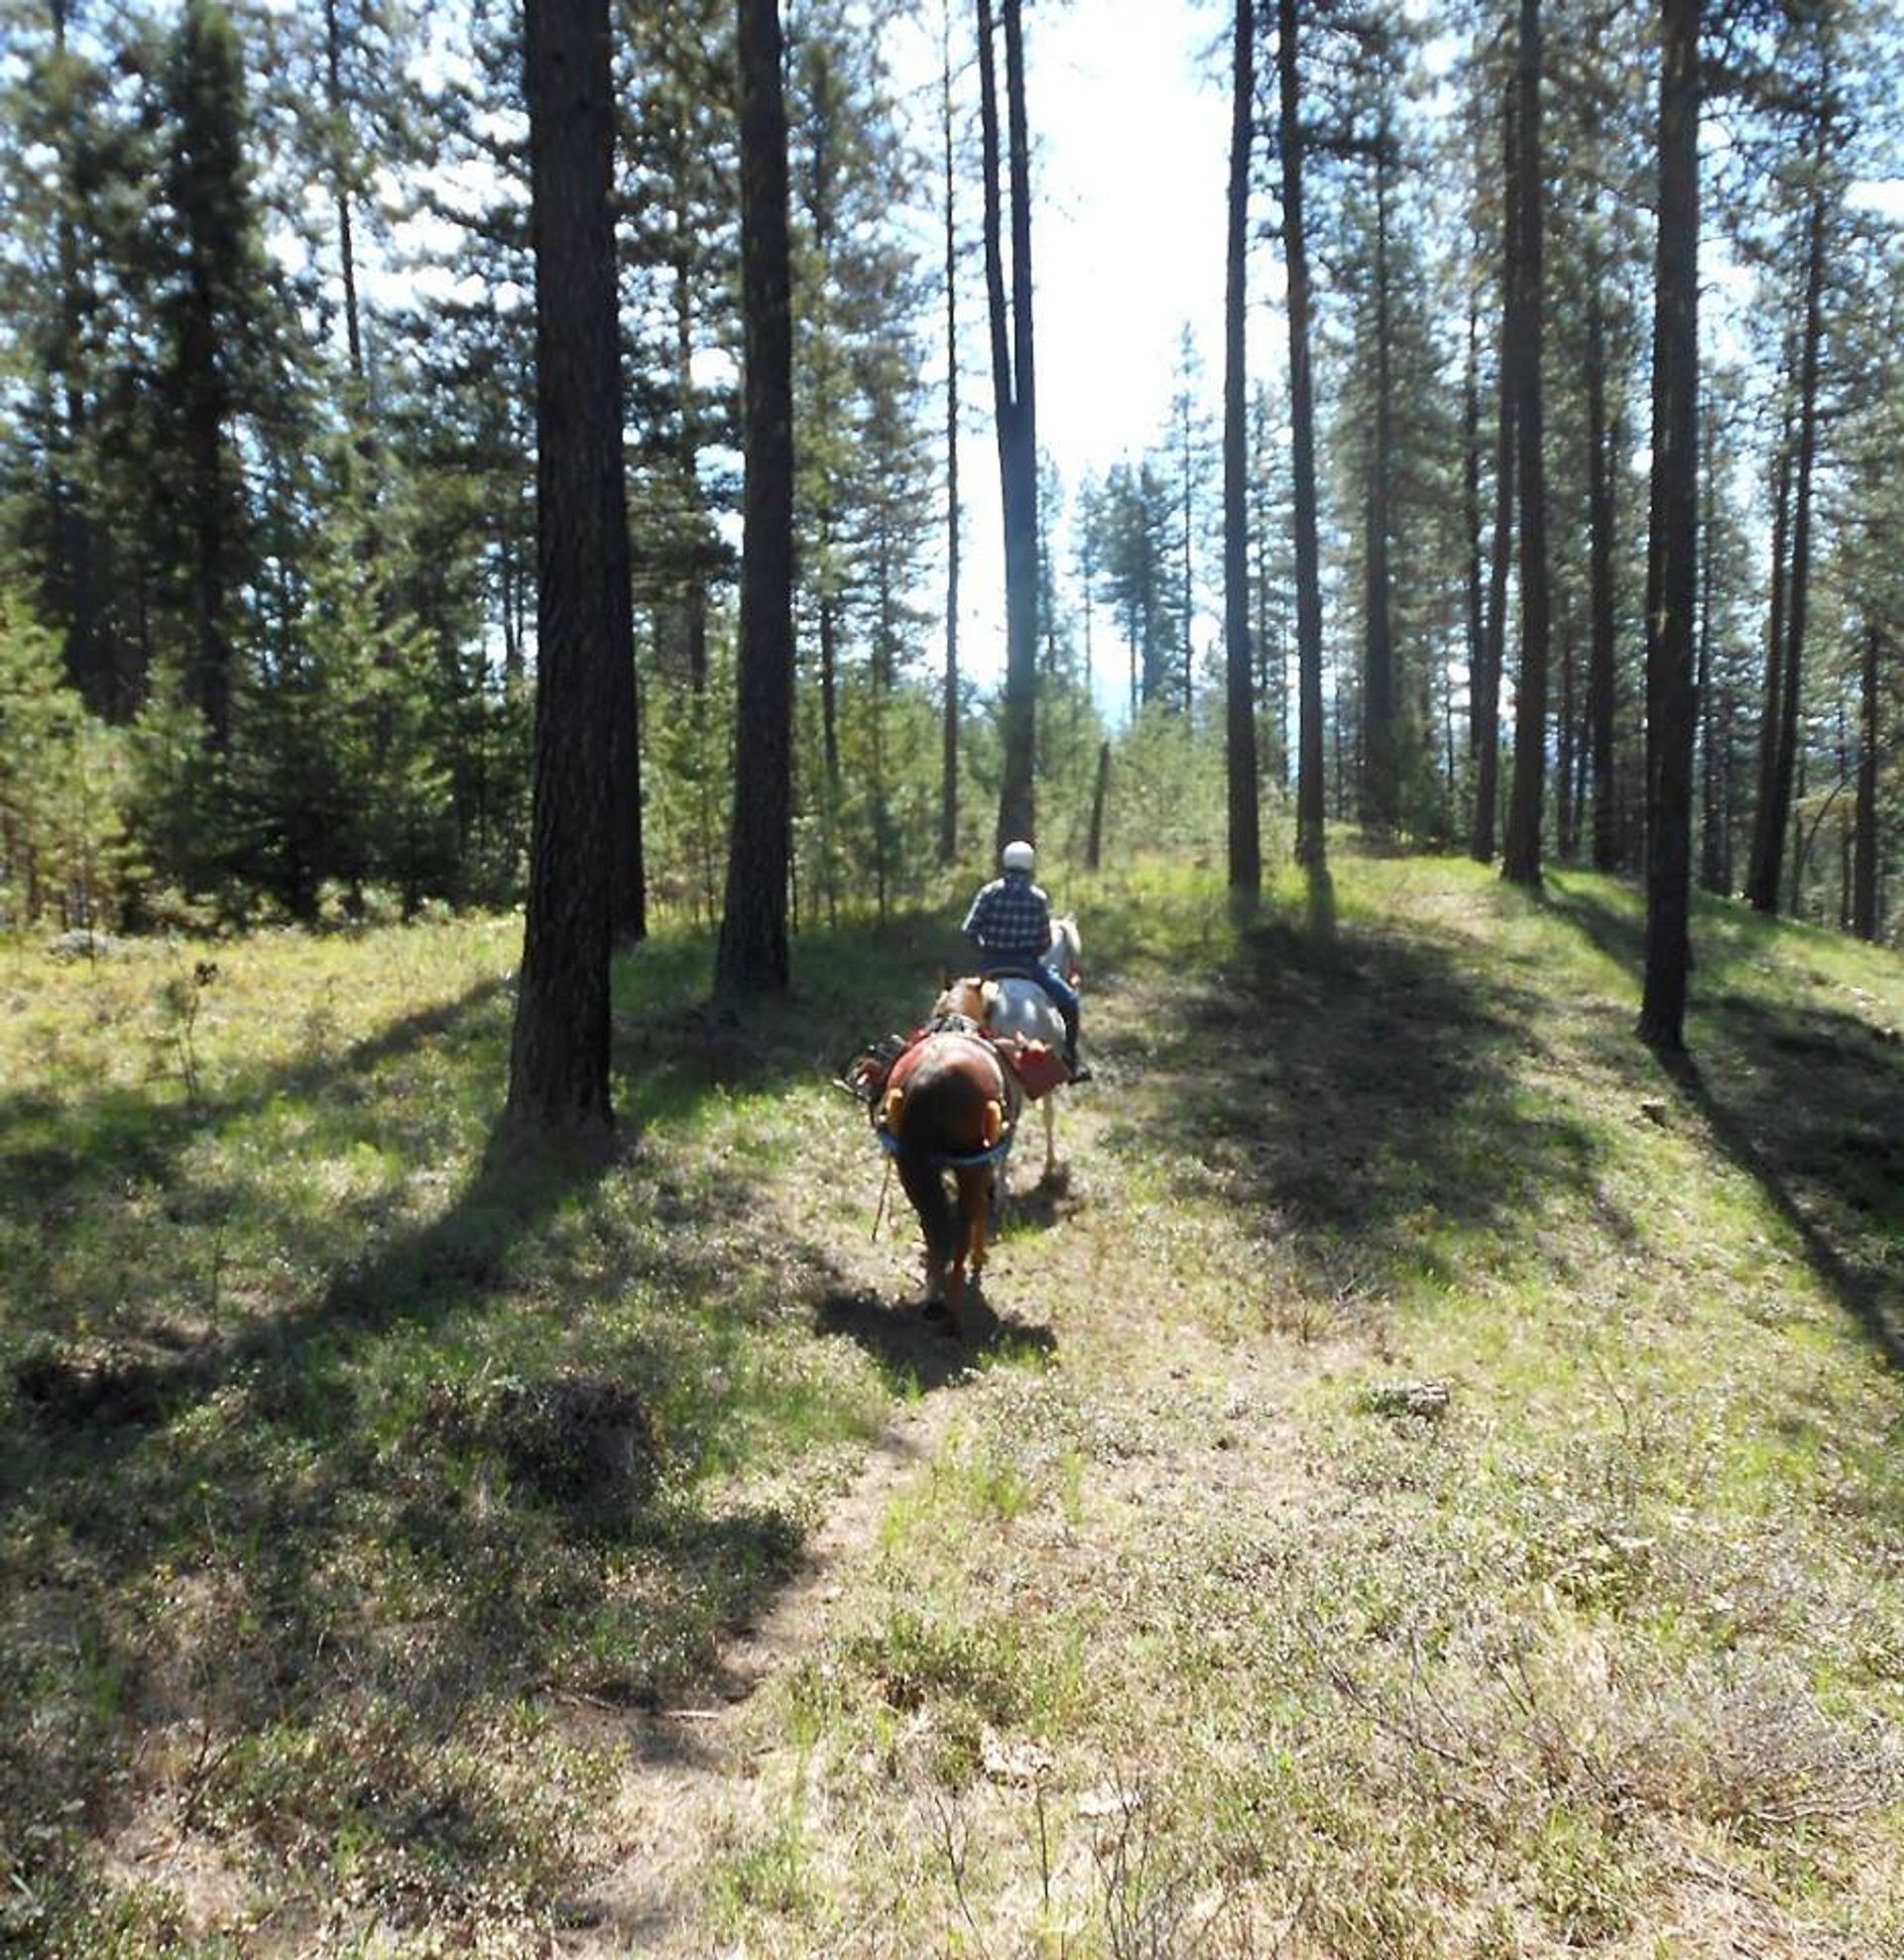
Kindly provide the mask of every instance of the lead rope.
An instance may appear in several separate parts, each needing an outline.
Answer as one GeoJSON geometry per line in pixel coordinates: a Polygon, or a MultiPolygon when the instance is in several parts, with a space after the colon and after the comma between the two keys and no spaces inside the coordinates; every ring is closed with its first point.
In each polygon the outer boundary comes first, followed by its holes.
{"type": "Polygon", "coordinates": [[[870,1238],[870,1243],[877,1243],[887,1206],[893,1162],[892,1155],[883,1153],[885,1160],[885,1170],[870,1238]]]}

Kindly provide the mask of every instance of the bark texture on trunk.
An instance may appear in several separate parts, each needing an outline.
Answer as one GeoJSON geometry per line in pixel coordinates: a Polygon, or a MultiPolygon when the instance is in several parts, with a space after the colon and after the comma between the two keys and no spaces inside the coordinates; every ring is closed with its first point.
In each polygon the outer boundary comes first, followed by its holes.
{"type": "Polygon", "coordinates": [[[1550,609],[1546,537],[1543,389],[1544,224],[1541,122],[1543,47],[1539,0],[1522,0],[1516,109],[1518,233],[1516,457],[1519,501],[1520,654],[1516,684],[1514,761],[1502,869],[1505,879],[1526,887],[1540,884],[1548,707],[1550,609]]]}
{"type": "Polygon", "coordinates": [[[942,712],[942,780],[938,854],[940,865],[951,865],[957,854],[959,807],[959,609],[961,597],[961,536],[957,276],[954,134],[950,19],[949,6],[945,21],[941,84],[941,126],[943,147],[945,326],[948,355],[946,396],[947,503],[946,640],[942,712]]]}
{"type": "Polygon", "coordinates": [[[1497,402],[1492,532],[1482,654],[1472,679],[1471,710],[1476,789],[1469,852],[1476,862],[1489,863],[1495,854],[1499,794],[1499,685],[1504,665],[1506,601],[1513,529],[1515,423],[1518,389],[1516,369],[1521,344],[1516,315],[1520,301],[1519,181],[1515,93],[1509,88],[1502,101],[1503,203],[1501,269],[1501,326],[1496,387],[1497,402]]]}
{"type": "Polygon", "coordinates": [[[1589,421],[1590,591],[1591,623],[1588,687],[1589,752],[1592,789],[1592,862],[1598,871],[1612,871],[1618,866],[1620,837],[1615,757],[1616,697],[1616,631],[1614,570],[1616,473],[1609,435],[1603,273],[1597,254],[1590,266],[1588,393],[1589,421]]]}
{"type": "Polygon", "coordinates": [[[1296,855],[1299,862],[1318,870],[1326,863],[1324,731],[1321,677],[1322,634],[1313,397],[1310,345],[1311,297],[1302,194],[1303,139],[1300,110],[1297,0],[1277,0],[1278,133],[1289,345],[1298,660],[1298,767],[1296,855]]]}
{"type": "Polygon", "coordinates": [[[538,652],[531,885],[511,1064],[508,1115],[515,1127],[545,1138],[597,1144],[613,1131],[609,1081],[611,890],[615,859],[611,793],[617,665],[629,666],[630,565],[621,447],[620,340],[611,210],[612,127],[608,0],[530,0],[525,18],[525,77],[529,110],[533,239],[536,274],[538,652]]]}
{"type": "Polygon", "coordinates": [[[1257,755],[1248,585],[1248,492],[1246,463],[1247,271],[1250,170],[1254,116],[1254,0],[1235,0],[1233,108],[1228,208],[1224,403],[1225,589],[1229,864],[1230,890],[1253,897],[1260,891],[1257,755]]]}
{"type": "Polygon", "coordinates": [[[715,985],[720,995],[783,992],[790,978],[786,897],[791,864],[793,479],[787,130],[782,81],[782,40],[777,0],[739,0],[745,475],[734,820],[715,985]]]}
{"type": "Polygon", "coordinates": [[[1395,655],[1390,568],[1394,459],[1390,284],[1388,267],[1389,140],[1384,132],[1376,161],[1374,277],[1376,392],[1374,442],[1366,503],[1365,631],[1362,821],[1380,834],[1391,833],[1398,819],[1400,767],[1395,655]]]}
{"type": "Polygon", "coordinates": [[[1876,621],[1867,622],[1860,651],[1859,735],[1851,886],[1850,928],[1860,938],[1873,942],[1878,936],[1878,836],[1877,813],[1881,718],[1882,636],[1876,621]]]}
{"type": "Polygon", "coordinates": [[[1698,548],[1698,242],[1699,0],[1662,0],[1658,229],[1653,399],[1653,465],[1648,589],[1647,729],[1647,928],[1640,1033],[1654,1047],[1674,1053],[1682,1048],[1690,963],[1692,782],[1696,707],[1694,674],[1698,548]]]}
{"type": "Polygon", "coordinates": [[[994,14],[991,0],[978,0],[985,193],[985,249],[1002,497],[1008,646],[1003,710],[1004,755],[997,841],[1034,837],[1039,553],[1035,371],[1033,354],[1029,165],[1020,0],[1002,0],[1012,261],[1009,299],[1005,278],[1001,149],[994,14]]]}

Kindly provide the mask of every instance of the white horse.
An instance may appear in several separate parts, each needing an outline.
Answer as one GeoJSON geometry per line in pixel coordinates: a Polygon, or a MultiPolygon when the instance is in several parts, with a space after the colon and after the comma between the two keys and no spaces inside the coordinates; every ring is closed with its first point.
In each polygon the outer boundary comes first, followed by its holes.
{"type": "MultiPolygon", "coordinates": [[[[938,1004],[938,1012],[963,1014],[997,1037],[1012,1037],[1040,1041],[1057,1054],[1065,1047],[1065,1020],[1055,1004],[1037,980],[1008,975],[985,979],[971,977],[953,982],[938,1004]]],[[[1053,919],[1050,942],[1040,957],[1043,963],[1075,988],[1080,976],[1081,941],[1075,917],[1067,915],[1053,919]]],[[[1056,1167],[1054,1102],[1055,1089],[1037,1098],[1043,1115],[1045,1142],[1044,1176],[1048,1179],[1056,1167]]]]}

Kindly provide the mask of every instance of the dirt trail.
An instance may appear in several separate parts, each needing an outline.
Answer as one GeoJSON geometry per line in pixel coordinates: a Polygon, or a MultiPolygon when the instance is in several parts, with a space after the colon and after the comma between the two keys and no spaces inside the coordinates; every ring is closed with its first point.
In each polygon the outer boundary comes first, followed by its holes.
{"type": "Polygon", "coordinates": [[[762,1823],[762,1771],[774,1753],[754,1719],[756,1691],[798,1657],[818,1651],[845,1572],[874,1547],[887,1507],[905,1482],[932,1460],[951,1417],[955,1399],[941,1391],[902,1409],[874,1444],[856,1481],[809,1539],[800,1573],[778,1593],[769,1613],[728,1648],[714,1694],[636,1719],[631,1731],[626,1716],[602,1714],[603,1739],[617,1731],[630,1756],[612,1820],[618,1864],[577,1903],[574,1926],[556,1941],[563,1954],[699,1953],[692,1926],[702,1867],[719,1847],[746,1842],[762,1823]]]}
{"type": "MultiPolygon", "coordinates": [[[[1173,1410],[1160,1451],[1094,1465],[1094,1495],[1119,1509],[1183,1510],[1213,1502],[1253,1511],[1294,1503],[1289,1465],[1298,1453],[1278,1410],[1284,1389],[1274,1345],[1238,1350],[1171,1312],[1176,1287],[1154,1210],[1130,1199],[1117,1144],[1160,1082],[1132,1037],[1152,1010],[1136,989],[1118,989],[1093,1001],[1093,1029],[1104,1038],[1100,1079],[1059,1104],[1056,1174],[1042,1178],[1043,1125],[1030,1119],[1012,1180],[1012,1217],[981,1291],[969,1304],[967,1343],[952,1344],[917,1306],[914,1222],[900,1199],[876,1244],[836,1239],[823,1320],[879,1350],[893,1373],[909,1373],[925,1392],[898,1407],[849,1486],[810,1535],[799,1571],[723,1655],[716,1685],[698,1701],[635,1719],[603,1709],[589,1716],[593,1742],[618,1744],[627,1762],[607,1830],[614,1858],[580,1899],[555,1949],[577,1957],[639,1952],[674,1960],[707,1953],[700,1914],[706,1883],[722,1855],[771,1842],[800,1769],[774,1697],[759,1692],[790,1666],[826,1655],[836,1613],[867,1575],[892,1506],[932,1473],[964,1411],[973,1411],[971,1362],[1032,1351],[1053,1357],[1056,1393],[1106,1393],[1119,1408],[1173,1410]],[[1186,1406],[1207,1417],[1193,1436],[1177,1420],[1186,1406]]],[[[1067,1530],[1037,1549],[1046,1584],[1058,1589],[1101,1583],[1103,1549],[1067,1530]]]]}
{"type": "Polygon", "coordinates": [[[1090,1298],[1106,1267],[1130,1258],[1111,1221],[1093,1220],[1073,1166],[1089,1163],[1106,1127],[1116,1087],[1063,1110],[1058,1123],[1059,1169],[1041,1180],[1042,1126],[1030,1123],[1012,1197],[1018,1228],[995,1247],[989,1283],[968,1304],[968,1342],[960,1348],[922,1316],[914,1286],[913,1222],[901,1199],[874,1246],[864,1242],[843,1252],[830,1307],[836,1325],[880,1314],[882,1346],[928,1386],[918,1400],[899,1404],[845,1494],[832,1505],[804,1546],[800,1571],[778,1591],[762,1619],[728,1646],[712,1690],[700,1698],[633,1719],[621,1711],[576,1709],[577,1737],[622,1748],[628,1759],[610,1821],[616,1861],[579,1899],[555,1949],[565,1955],[704,1955],[694,1918],[709,1859],[762,1836],[792,1746],[763,1718],[757,1694],[786,1667],[824,1651],[832,1613],[856,1570],[875,1555],[888,1511],[909,1486],[929,1473],[958,1414],[969,1360],[983,1348],[1007,1348],[1022,1329],[1047,1318],[1039,1302],[1058,1296],[1090,1298]]]}

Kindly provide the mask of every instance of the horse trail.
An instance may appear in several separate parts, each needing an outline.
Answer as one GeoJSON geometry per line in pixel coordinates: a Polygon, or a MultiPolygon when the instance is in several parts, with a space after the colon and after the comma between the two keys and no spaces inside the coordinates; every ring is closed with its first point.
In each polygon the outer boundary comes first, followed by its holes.
{"type": "Polygon", "coordinates": [[[1041,1319],[1039,1299],[1051,1296],[1061,1268],[1068,1286],[1091,1284],[1111,1252],[1070,1198],[1069,1159],[1088,1152],[1107,1118],[1088,1104],[1073,1104],[1058,1116],[1061,1164],[1054,1177],[1036,1180],[1044,1145],[1040,1128],[1013,1181],[1012,1207],[1058,1229],[1011,1235],[995,1246],[984,1286],[973,1298],[966,1342],[955,1343],[924,1318],[915,1223],[894,1187],[876,1243],[861,1239],[840,1257],[825,1289],[835,1319],[881,1315],[886,1353],[910,1358],[924,1393],[896,1407],[845,1494],[832,1505],[804,1544],[800,1569],[776,1592],[769,1609],[726,1648],[710,1690],[700,1698],[632,1717],[625,1710],[574,1701],[564,1704],[562,1721],[576,1741],[624,1753],[624,1772],[602,1826],[613,1843],[613,1863],[570,1906],[552,1949],[565,1957],[642,1953],[668,1960],[706,1953],[694,1927],[708,1859],[767,1834],[792,1746],[758,1719],[757,1692],[789,1665],[822,1652],[847,1578],[876,1551],[883,1522],[896,1497],[930,1470],[951,1428],[976,1345],[1041,1319]]]}

